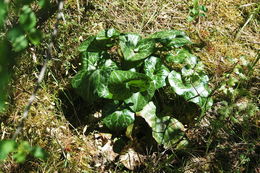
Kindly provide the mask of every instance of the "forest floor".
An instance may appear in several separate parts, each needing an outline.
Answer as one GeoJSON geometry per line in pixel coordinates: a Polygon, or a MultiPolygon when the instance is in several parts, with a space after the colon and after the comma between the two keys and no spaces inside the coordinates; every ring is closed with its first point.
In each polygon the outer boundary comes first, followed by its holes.
{"type": "MultiPolygon", "coordinates": [[[[259,55],[260,45],[260,17],[256,10],[260,5],[259,0],[206,0],[199,2],[207,8],[206,16],[201,16],[190,22],[187,19],[193,6],[192,1],[186,0],[115,0],[111,1],[97,0],[76,3],[77,1],[67,0],[64,9],[64,19],[59,26],[59,33],[55,42],[55,58],[49,62],[48,71],[30,111],[19,139],[27,141],[32,145],[41,146],[49,155],[47,161],[31,159],[22,164],[14,163],[13,159],[8,159],[0,169],[0,172],[117,172],[183,172],[187,173],[198,172],[260,172],[260,149],[259,90],[260,86],[259,63],[254,67],[253,72],[246,81],[240,84],[241,91],[230,96],[218,91],[213,97],[214,103],[211,109],[207,112],[202,120],[189,124],[185,124],[187,128],[186,135],[190,143],[189,147],[182,151],[173,151],[159,149],[151,151],[149,148],[145,148],[146,153],[139,154],[135,152],[129,153],[124,160],[120,159],[120,153],[115,152],[115,137],[100,124],[100,114],[99,105],[86,106],[82,100],[73,91],[70,83],[72,78],[80,68],[80,60],[77,48],[82,41],[101,30],[113,27],[122,32],[132,32],[146,35],[158,31],[172,29],[185,31],[194,44],[193,53],[203,61],[211,81],[210,85],[213,89],[229,78],[235,65],[243,63],[241,57],[252,64],[259,55]],[[250,15],[254,16],[247,23],[250,15]],[[233,117],[238,121],[233,121],[233,117]]],[[[9,111],[1,116],[0,132],[2,139],[10,138],[18,124],[22,113],[33,90],[44,58],[43,55],[55,23],[55,13],[39,26],[46,35],[41,45],[29,48],[21,55],[15,68],[15,73],[11,86],[9,111]]]]}

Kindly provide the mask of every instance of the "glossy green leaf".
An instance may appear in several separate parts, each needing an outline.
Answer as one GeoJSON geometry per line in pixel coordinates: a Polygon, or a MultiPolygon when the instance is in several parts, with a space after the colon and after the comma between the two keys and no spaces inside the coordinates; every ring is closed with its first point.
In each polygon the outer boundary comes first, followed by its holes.
{"type": "MultiPolygon", "coordinates": [[[[108,79],[111,72],[111,69],[101,69],[93,72],[89,77],[87,82],[88,82],[90,86],[89,88],[93,90],[92,91],[95,95],[96,93],[98,97],[105,98],[112,98],[112,96],[108,89],[107,84],[108,86],[108,79]]],[[[89,92],[91,92],[90,90],[89,92]]]]}
{"type": "Polygon", "coordinates": [[[111,72],[117,68],[116,64],[111,60],[105,60],[104,62],[100,63],[95,66],[94,64],[90,64],[88,65],[93,67],[86,67],[79,72],[74,77],[72,81],[72,85],[76,90],[79,95],[89,103],[93,103],[96,99],[101,97],[104,98],[111,98],[112,96],[108,89],[108,80],[111,72]]]}
{"type": "Polygon", "coordinates": [[[167,31],[163,31],[157,32],[151,35],[150,38],[152,38],[164,45],[168,47],[179,47],[183,46],[187,44],[190,44],[191,42],[189,38],[185,33],[186,32],[175,30],[169,30],[167,31]]]}
{"type": "Polygon", "coordinates": [[[118,31],[113,28],[111,28],[107,30],[104,30],[100,32],[96,35],[96,39],[98,40],[102,40],[114,38],[119,36],[120,34],[118,31]]]}
{"type": "Polygon", "coordinates": [[[81,44],[78,48],[79,51],[82,52],[87,51],[88,48],[91,43],[95,40],[95,36],[90,36],[89,38],[82,43],[81,44]]]}
{"type": "MultiPolygon", "coordinates": [[[[209,91],[202,85],[205,83],[199,83],[199,85],[195,86],[194,87],[192,83],[184,83],[180,74],[177,72],[173,70],[169,75],[168,77],[170,85],[172,86],[175,92],[179,95],[183,95],[187,92],[192,92],[191,97],[193,97],[197,95],[199,95],[203,97],[207,97],[209,95],[209,91]]],[[[190,98],[185,98],[188,99],[190,98]]]]}
{"type": "Polygon", "coordinates": [[[152,56],[148,58],[147,58],[144,63],[144,71],[147,76],[148,76],[152,79],[152,83],[154,87],[154,89],[158,89],[164,87],[162,86],[166,86],[166,79],[169,73],[169,71],[167,67],[162,63],[161,59],[160,59],[156,57],[152,56]]]}
{"type": "Polygon", "coordinates": [[[107,87],[110,74],[113,70],[117,69],[117,65],[111,60],[110,59],[106,60],[101,53],[97,52],[84,52],[82,56],[83,66],[82,70],[76,74],[77,75],[73,78],[72,83],[73,88],[75,88],[79,95],[87,101],[91,103],[97,99],[99,97],[107,98],[111,98],[112,97],[107,87]]]}
{"type": "Polygon", "coordinates": [[[167,46],[172,47],[179,47],[189,44],[191,44],[191,42],[188,37],[184,37],[182,38],[177,38],[173,39],[169,42],[167,46]]]}
{"type": "Polygon", "coordinates": [[[36,25],[37,20],[36,17],[35,13],[34,13],[28,5],[24,5],[26,6],[23,6],[21,14],[19,16],[19,22],[24,30],[27,31],[29,31],[33,29],[36,25]]]}
{"type": "Polygon", "coordinates": [[[186,139],[181,140],[178,144],[177,143],[176,150],[181,150],[186,149],[189,144],[189,141],[186,139]]]}
{"type": "Polygon", "coordinates": [[[92,52],[97,52],[106,51],[110,48],[115,44],[115,40],[113,39],[98,40],[95,38],[94,40],[89,46],[87,51],[92,52]]]}
{"type": "Polygon", "coordinates": [[[130,98],[126,99],[124,102],[129,105],[130,108],[135,112],[141,111],[145,105],[146,105],[150,102],[154,95],[155,91],[156,90],[152,87],[151,87],[146,90],[147,91],[142,92],[138,92],[133,94],[130,98]]]}
{"type": "Polygon", "coordinates": [[[112,29],[108,30],[105,30],[100,32],[98,36],[91,36],[86,39],[83,43],[82,42],[78,49],[81,52],[87,51],[90,52],[100,52],[106,50],[112,46],[114,45],[115,41],[110,38],[112,38],[116,37],[119,33],[116,31],[112,29]]]}
{"type": "MultiPolygon", "coordinates": [[[[190,101],[194,103],[199,105],[200,107],[204,107],[206,103],[207,104],[210,104],[207,106],[211,106],[212,103],[208,102],[207,96],[208,97],[210,93],[210,90],[207,84],[208,83],[203,82],[204,79],[208,77],[202,76],[202,80],[199,78],[195,81],[192,81],[192,77],[191,76],[190,81],[186,82],[183,81],[181,74],[173,70],[169,75],[168,78],[170,86],[172,87],[176,94],[183,96],[187,101],[190,101]]],[[[198,77],[199,76],[196,76],[194,77],[198,77]]]]}
{"type": "Polygon", "coordinates": [[[139,35],[135,34],[125,34],[127,35],[120,36],[119,39],[119,44],[123,54],[125,60],[128,61],[136,61],[144,59],[151,55],[155,50],[155,43],[154,39],[148,39],[150,38],[145,39],[141,39],[141,38],[139,35]]]}
{"type": "Polygon", "coordinates": [[[87,71],[96,70],[98,67],[98,63],[101,59],[102,55],[100,52],[83,52],[81,57],[82,59],[82,61],[83,67],[81,68],[87,71]]]}
{"type": "Polygon", "coordinates": [[[122,130],[126,129],[129,125],[133,123],[135,119],[135,114],[127,109],[122,109],[124,110],[119,110],[112,113],[106,116],[103,120],[103,122],[109,129],[114,130],[122,130]]]}
{"type": "Polygon", "coordinates": [[[152,129],[152,133],[153,137],[159,144],[163,144],[165,148],[169,148],[174,146],[178,144],[183,139],[184,135],[184,126],[178,120],[173,118],[169,116],[159,117],[156,114],[156,107],[153,102],[149,102],[138,114],[139,115],[145,119],[145,120],[152,129]]]}
{"type": "Polygon", "coordinates": [[[197,57],[192,54],[187,50],[183,49],[179,49],[174,52],[176,53],[171,53],[166,56],[166,61],[169,63],[177,63],[179,64],[190,65],[191,69],[192,68],[197,64],[197,57]]]}
{"type": "Polygon", "coordinates": [[[109,85],[108,83],[109,90],[113,95],[113,99],[120,100],[124,100],[130,97],[133,93],[146,91],[149,88],[151,79],[147,76],[145,74],[129,71],[116,70],[111,73],[109,80],[109,85]]]}
{"type": "Polygon", "coordinates": [[[197,104],[202,108],[204,108],[204,106],[209,107],[212,103],[213,102],[208,102],[208,100],[212,100],[207,98],[209,96],[210,90],[207,84],[209,80],[208,76],[204,73],[204,66],[201,61],[198,61],[197,57],[191,54],[188,50],[183,49],[179,49],[174,52],[166,56],[166,61],[169,63],[179,64],[181,69],[181,73],[179,73],[173,70],[169,76],[169,78],[168,76],[169,82],[176,94],[183,96],[187,101],[189,101],[193,102],[197,104]]]}
{"type": "Polygon", "coordinates": [[[88,80],[89,76],[89,72],[84,70],[81,70],[74,76],[71,82],[73,88],[76,89],[77,94],[81,96],[81,97],[87,101],[92,102],[97,99],[97,96],[93,95],[93,92],[89,91],[90,89],[88,88],[90,88],[87,82],[84,82],[88,80]],[[90,99],[92,100],[89,100],[90,99]]]}
{"type": "Polygon", "coordinates": [[[9,153],[14,152],[17,146],[15,141],[13,140],[3,140],[1,141],[0,142],[0,161],[6,159],[6,157],[7,157],[9,153]]]}

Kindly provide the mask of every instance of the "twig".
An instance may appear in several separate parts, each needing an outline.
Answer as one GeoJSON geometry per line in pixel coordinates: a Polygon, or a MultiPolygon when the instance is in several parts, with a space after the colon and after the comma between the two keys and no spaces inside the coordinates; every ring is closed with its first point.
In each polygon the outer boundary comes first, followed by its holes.
{"type": "Polygon", "coordinates": [[[36,85],[32,94],[29,99],[27,104],[25,108],[19,124],[18,125],[14,134],[13,135],[12,139],[15,140],[19,134],[20,134],[23,127],[25,121],[28,116],[29,112],[33,102],[35,101],[37,92],[40,88],[40,84],[41,84],[44,78],[46,71],[47,71],[48,61],[52,59],[53,55],[54,42],[53,44],[53,42],[58,32],[58,28],[59,20],[63,18],[61,17],[64,16],[62,11],[63,9],[64,2],[61,0],[60,0],[58,6],[57,22],[56,23],[52,33],[50,42],[48,46],[47,52],[47,56],[41,69],[36,85]]]}

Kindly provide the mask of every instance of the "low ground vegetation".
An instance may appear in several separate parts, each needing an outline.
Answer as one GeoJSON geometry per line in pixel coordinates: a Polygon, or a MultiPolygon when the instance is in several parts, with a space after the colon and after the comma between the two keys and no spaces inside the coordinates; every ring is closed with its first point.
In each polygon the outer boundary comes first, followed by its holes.
{"type": "MultiPolygon", "coordinates": [[[[193,1],[169,0],[123,1],[119,0],[109,1],[98,0],[94,1],[78,1],[66,0],[64,8],[64,20],[59,25],[59,32],[54,43],[54,58],[49,61],[47,73],[23,127],[22,132],[16,140],[31,151],[40,151],[44,153],[41,148],[49,154],[45,161],[42,155],[33,158],[35,153],[27,156],[26,161],[17,162],[17,157],[10,156],[1,163],[0,171],[5,172],[167,172],[260,172],[259,109],[259,82],[260,18],[259,13],[260,5],[257,0],[239,0],[193,1]],[[196,101],[194,95],[185,96],[178,91],[179,87],[173,84],[183,82],[189,78],[189,69],[183,70],[188,65],[199,77],[194,81],[204,82],[203,87],[209,92],[205,96],[208,100],[201,98],[201,102],[196,101]],[[173,43],[174,50],[162,49],[170,43],[150,41],[155,38],[159,41],[165,34],[179,39],[183,42],[173,43]],[[116,41],[107,48],[105,53],[91,41],[93,52],[89,47],[88,42],[93,35],[95,40],[116,41]],[[138,55],[135,45],[129,48],[129,38],[135,38],[147,47],[138,55]],[[170,137],[166,141],[154,132],[156,128],[165,130],[170,137]],[[164,126],[166,121],[176,121],[179,125],[176,131],[164,126]],[[168,57],[167,52],[176,56],[182,54],[185,58],[185,64],[179,59],[168,57]],[[106,61],[97,63],[97,55],[105,57],[109,56],[106,61]],[[129,116],[127,120],[118,119],[123,113],[129,116]],[[188,77],[176,81],[178,74],[188,77]],[[149,93],[144,95],[143,100],[135,99],[136,95],[140,98],[144,92],[149,93]],[[101,76],[101,83],[96,83],[94,79],[101,76]],[[116,90],[114,85],[121,85],[121,91],[116,90]],[[195,66],[188,58],[196,58],[195,66]],[[154,83],[153,89],[149,88],[147,84],[154,83]],[[105,108],[118,108],[106,112],[105,108]],[[85,87],[91,90],[87,93],[85,87]],[[205,81],[199,80],[200,76],[205,81]],[[115,76],[121,76],[120,80],[115,76]],[[149,96],[151,89],[153,94],[149,96]]],[[[37,29],[43,33],[40,44],[27,43],[29,47],[19,54],[10,85],[7,111],[0,116],[0,130],[1,140],[10,139],[19,123],[21,115],[33,89],[43,62],[45,53],[51,38],[51,34],[56,22],[55,7],[46,9],[46,14],[37,13],[37,29]]],[[[34,4],[31,8],[37,12],[38,6],[34,4]]]]}

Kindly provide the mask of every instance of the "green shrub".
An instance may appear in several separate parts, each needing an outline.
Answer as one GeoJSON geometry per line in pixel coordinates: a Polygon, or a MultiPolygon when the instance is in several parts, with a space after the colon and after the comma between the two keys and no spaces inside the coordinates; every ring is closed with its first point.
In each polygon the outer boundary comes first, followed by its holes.
{"type": "Polygon", "coordinates": [[[162,110],[162,106],[157,101],[161,99],[157,93],[173,94],[174,98],[162,98],[165,100],[181,97],[186,101],[182,104],[192,102],[199,106],[203,111],[209,108],[212,104],[212,100],[209,96],[211,91],[208,86],[209,79],[203,69],[203,64],[199,61],[197,57],[191,54],[187,47],[191,42],[188,36],[183,31],[173,30],[157,32],[145,38],[133,33],[120,33],[114,29],[109,29],[100,32],[95,36],[91,36],[80,45],[79,49],[82,59],[82,68],[74,77],[72,81],[72,86],[81,97],[87,102],[91,104],[101,99],[106,99],[110,100],[103,110],[103,122],[107,127],[113,131],[123,131],[129,126],[135,122],[135,116],[139,116],[143,117],[152,129],[154,139],[160,144],[167,148],[176,144],[184,139],[184,125],[172,116],[161,115],[158,110],[162,110]]]}
{"type": "Polygon", "coordinates": [[[8,1],[0,0],[0,32],[2,33],[0,37],[0,50],[1,54],[0,59],[0,79],[1,77],[0,84],[0,113],[4,111],[6,107],[7,91],[8,85],[11,78],[12,71],[12,67],[15,63],[15,58],[17,54],[27,48],[29,44],[38,45],[42,38],[42,33],[36,28],[37,20],[36,15],[30,7],[30,4],[34,2],[38,2],[39,7],[43,8],[48,4],[48,0],[37,0],[16,1],[11,3],[8,1]],[[11,26],[7,26],[6,22],[8,18],[10,22],[12,18],[16,18],[14,16],[18,16],[18,21],[14,20],[11,26]]]}

